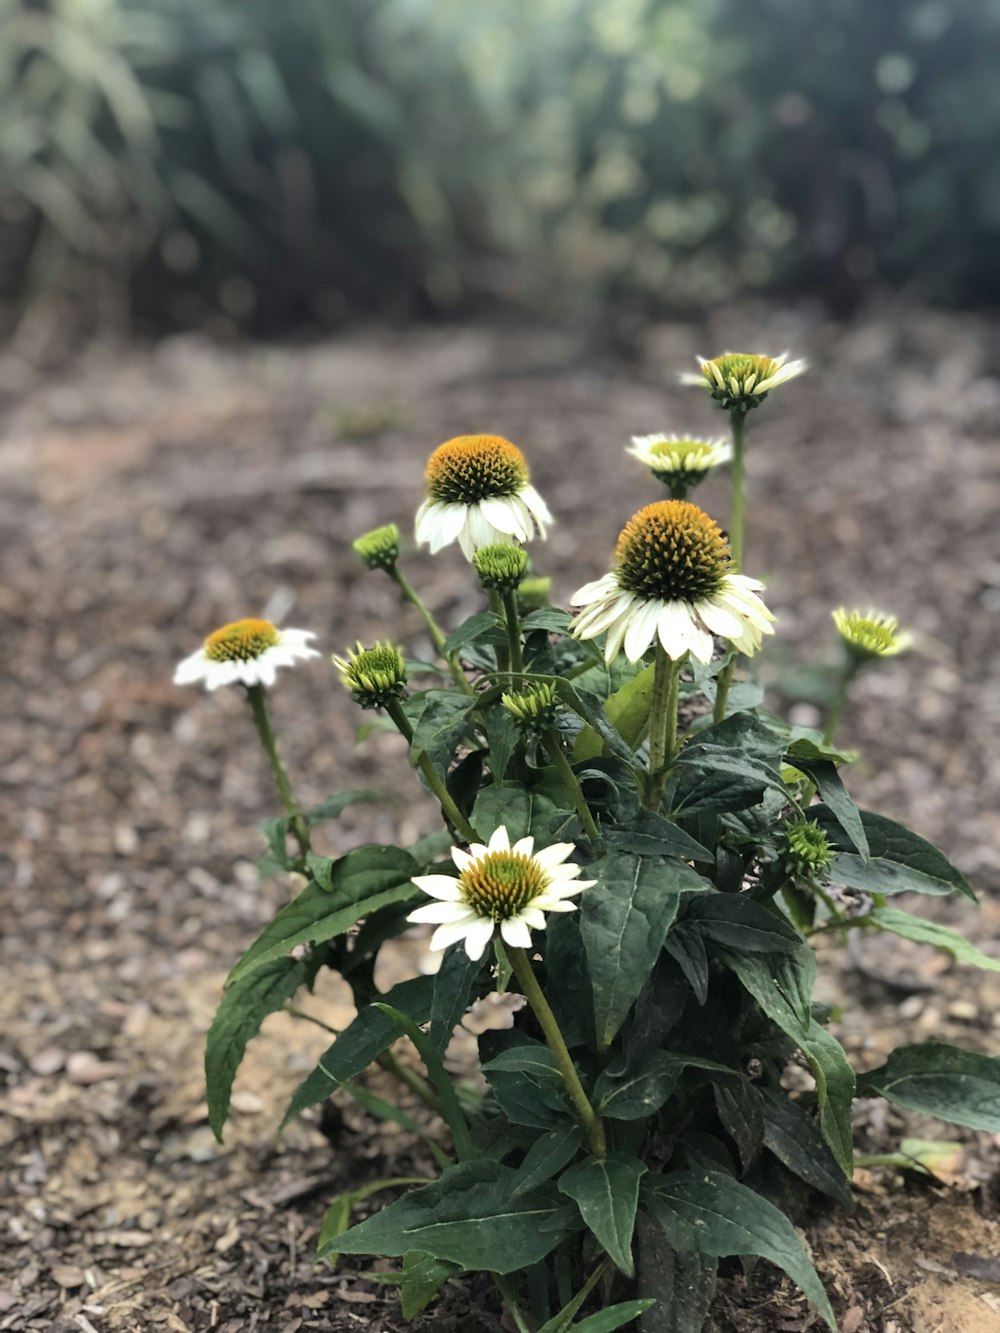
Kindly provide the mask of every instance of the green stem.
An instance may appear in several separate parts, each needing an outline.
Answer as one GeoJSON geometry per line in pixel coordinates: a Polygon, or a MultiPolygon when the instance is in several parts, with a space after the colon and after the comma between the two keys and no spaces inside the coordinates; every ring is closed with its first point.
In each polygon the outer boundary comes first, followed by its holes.
{"type": "Polygon", "coordinates": [[[600,836],[596,823],[588,806],[578,779],[562,749],[558,735],[553,728],[546,733],[545,740],[546,748],[561,778],[575,810],[591,840],[597,844],[600,836]]]}
{"type": "MultiPolygon", "coordinates": [[[[447,789],[445,782],[432,763],[425,752],[421,751],[414,760],[438,801],[444,815],[461,836],[468,842],[478,841],[475,831],[460,810],[447,789]]],[[[394,700],[386,705],[386,711],[408,744],[412,747],[414,732],[398,700],[394,700]]]]}
{"type": "Polygon", "coordinates": [[[810,938],[816,934],[829,932],[835,930],[845,930],[859,928],[865,928],[878,924],[871,914],[845,918],[841,916],[811,928],[804,933],[810,938]]]}
{"type": "Polygon", "coordinates": [[[508,637],[510,668],[511,672],[520,675],[524,671],[521,646],[519,617],[517,608],[515,591],[511,590],[502,594],[502,600],[508,637]]]}
{"type": "Polygon", "coordinates": [[[517,1333],[530,1333],[530,1330],[518,1305],[513,1281],[510,1276],[494,1274],[494,1280],[517,1330],[517,1333]]]}
{"type": "Polygon", "coordinates": [[[828,746],[832,744],[837,729],[841,720],[849,695],[850,687],[857,672],[859,664],[853,659],[849,659],[842,673],[836,694],[828,715],[823,736],[823,743],[828,746]]]}
{"type": "MultiPolygon", "coordinates": [[[[744,551],[745,479],[745,450],[746,414],[735,409],[730,412],[730,421],[733,449],[731,468],[731,507],[729,533],[731,564],[731,571],[738,574],[742,568],[744,551]]],[[[729,692],[735,671],[736,657],[735,653],[717,678],[717,691],[712,721],[718,723],[725,719],[729,692]]]]}
{"type": "Polygon", "coordinates": [[[526,998],[541,1026],[547,1043],[555,1058],[568,1094],[583,1124],[588,1148],[593,1155],[602,1158],[606,1156],[606,1148],[603,1123],[594,1110],[583,1087],[555,1017],[534,974],[530,961],[524,949],[509,946],[501,941],[501,948],[508,960],[526,998]]]}
{"type": "Polygon", "coordinates": [[[647,808],[656,809],[662,790],[666,767],[675,756],[677,748],[677,735],[680,674],[684,657],[673,662],[657,640],[650,718],[649,777],[646,798],[647,808]]]}
{"type": "Polygon", "coordinates": [[[446,654],[444,650],[446,641],[444,633],[425,604],[395,564],[387,572],[389,576],[398,587],[404,599],[418,610],[424,620],[436,651],[447,663],[452,677],[456,684],[463,692],[471,695],[474,691],[466,678],[457,654],[446,654]]]}
{"type": "Polygon", "coordinates": [[[438,1098],[428,1083],[415,1071],[408,1068],[389,1051],[384,1051],[376,1058],[379,1065],[413,1093],[428,1109],[437,1114],[441,1115],[441,1106],[438,1098]]]}
{"type": "Polygon", "coordinates": [[[269,714],[264,687],[259,683],[245,687],[259,736],[268,758],[278,793],[289,820],[289,825],[304,857],[310,849],[307,826],[294,797],[288,777],[277,753],[277,745],[269,714]]]}

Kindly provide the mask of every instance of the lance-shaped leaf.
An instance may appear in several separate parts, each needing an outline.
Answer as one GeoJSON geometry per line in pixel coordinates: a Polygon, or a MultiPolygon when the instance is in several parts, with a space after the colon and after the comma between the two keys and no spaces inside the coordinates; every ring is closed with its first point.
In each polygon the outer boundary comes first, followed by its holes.
{"type": "Polygon", "coordinates": [[[860,1076],[861,1092],[865,1095],[879,1095],[896,1104],[966,1127],[995,1134],[1000,1133],[1000,1058],[960,1049],[944,1043],[928,1042],[897,1048],[884,1065],[860,1076]]]}
{"type": "Polygon", "coordinates": [[[677,1252],[668,1242],[658,1222],[648,1213],[640,1212],[637,1221],[638,1256],[638,1288],[643,1297],[651,1298],[656,1302],[640,1320],[640,1333],[701,1333],[716,1289],[717,1261],[714,1256],[677,1252]]]}
{"type": "Polygon", "coordinates": [[[519,1196],[514,1193],[516,1171],[498,1163],[481,1158],[448,1168],[435,1183],[414,1191],[332,1241],[331,1248],[342,1254],[365,1254],[395,1257],[415,1249],[466,1268],[504,1274],[528,1267],[546,1257],[572,1228],[576,1210],[549,1185],[519,1196]]]}
{"type": "Polygon", "coordinates": [[[844,1174],[823,1138],[814,1119],[780,1089],[763,1089],[764,1144],[785,1167],[814,1188],[826,1194],[848,1209],[853,1208],[853,1199],[844,1174]]]}
{"type": "Polygon", "coordinates": [[[836,1322],[827,1295],[790,1221],[770,1202],[721,1172],[707,1170],[694,1172],[677,1172],[653,1178],[647,1177],[642,1186],[643,1199],[663,1229],[669,1244],[678,1251],[715,1256],[754,1255],[765,1258],[784,1270],[814,1304],[830,1329],[836,1331],[836,1322]]]}
{"type": "Polygon", "coordinates": [[[813,1020],[808,1040],[800,1043],[815,1079],[821,1132],[845,1176],[851,1176],[853,1169],[853,1145],[851,1111],[856,1090],[856,1081],[854,1072],[841,1045],[831,1033],[813,1020]]]}
{"type": "Polygon", "coordinates": [[[885,907],[872,909],[871,919],[878,928],[915,942],[926,944],[951,955],[958,961],[990,971],[1000,972],[1000,960],[989,957],[977,949],[957,931],[897,909],[885,907]]]}
{"type": "Polygon", "coordinates": [[[633,1275],[632,1240],[638,1203],[639,1181],[648,1168],[638,1159],[619,1152],[611,1152],[606,1158],[589,1157],[566,1171],[559,1180],[559,1190],[576,1201],[584,1221],[621,1271],[627,1276],[633,1275]]]}
{"type": "Polygon", "coordinates": [[[834,763],[828,759],[807,759],[799,757],[795,762],[795,766],[813,780],[820,797],[828,810],[838,822],[843,832],[864,861],[869,859],[870,852],[867,835],[861,813],[844,786],[834,763]]]}
{"type": "Polygon", "coordinates": [[[867,892],[891,895],[909,891],[942,896],[956,891],[975,902],[975,894],[964,877],[937,848],[905,827],[883,816],[866,811],[860,812],[871,858],[866,861],[852,850],[853,845],[830,810],[823,805],[809,809],[810,816],[816,818],[839,853],[834,860],[831,877],[847,886],[867,892]]]}
{"type": "Polygon", "coordinates": [[[232,985],[244,975],[303,944],[323,942],[342,934],[362,918],[381,908],[419,893],[410,881],[418,871],[418,865],[407,852],[395,847],[373,845],[356,849],[329,864],[323,876],[328,888],[319,882],[311,883],[272,919],[230,973],[227,984],[232,985]]]}

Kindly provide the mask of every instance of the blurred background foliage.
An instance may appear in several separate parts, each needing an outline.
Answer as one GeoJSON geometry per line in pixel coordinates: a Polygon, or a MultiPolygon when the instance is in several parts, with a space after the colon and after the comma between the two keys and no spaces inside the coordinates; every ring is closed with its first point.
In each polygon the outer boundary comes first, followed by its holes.
{"type": "Polygon", "coordinates": [[[39,298],[68,305],[85,321],[161,329],[217,322],[256,332],[328,326],[353,316],[407,317],[506,305],[574,317],[597,317],[606,309],[686,310],[746,291],[808,291],[847,309],[874,286],[957,306],[995,303],[1000,295],[1000,78],[1000,0],[464,0],[0,0],[0,300],[8,327],[39,298]]]}

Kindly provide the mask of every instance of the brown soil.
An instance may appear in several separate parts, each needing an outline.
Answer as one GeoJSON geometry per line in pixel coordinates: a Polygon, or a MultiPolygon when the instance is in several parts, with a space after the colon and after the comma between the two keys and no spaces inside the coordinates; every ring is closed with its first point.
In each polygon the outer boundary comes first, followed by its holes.
{"type": "MultiPolygon", "coordinates": [[[[603,570],[618,527],[650,494],[650,481],[622,458],[628,434],[664,428],[721,429],[725,421],[672,379],[694,351],[741,343],[806,351],[820,369],[781,393],[753,419],[750,569],[767,575],[784,636],[765,667],[789,697],[809,691],[803,661],[834,656],[828,609],[841,601],[886,604],[919,633],[918,649],[862,679],[844,737],[865,756],[849,778],[855,795],[937,841],[982,891],[983,910],[925,899],[919,908],[965,930],[986,952],[1000,957],[1000,761],[997,757],[1000,460],[990,434],[1000,413],[1000,383],[987,354],[997,330],[971,319],[889,311],[852,329],[770,309],[737,312],[709,327],[661,326],[646,331],[629,362],[611,361],[561,335],[462,330],[357,336],[311,348],[224,350],[186,339],[149,352],[100,348],[57,374],[34,369],[11,352],[0,358],[4,659],[0,807],[5,818],[0,1067],[6,1081],[1,1212],[9,1241],[0,1260],[0,1329],[111,1333],[127,1330],[389,1333],[402,1327],[392,1289],[311,1262],[323,1209],[338,1190],[383,1176],[425,1171],[424,1154],[406,1133],[373,1128],[344,1106],[339,1126],[309,1116],[276,1138],[282,1104],[327,1043],[322,1031],[280,1015],[269,1022],[240,1075],[224,1147],[206,1127],[200,1063],[203,1040],[226,970],[289,890],[257,875],[258,822],[274,805],[240,698],[173,689],[172,665],[218,622],[257,612],[317,630],[328,651],[397,627],[420,650],[419,621],[399,608],[388,581],[357,568],[348,541],[378,521],[410,522],[428,449],[454,433],[494,429],[523,444],[559,522],[541,556],[561,597],[603,570]]],[[[805,1233],[846,1333],[989,1333],[1000,1328],[1000,1143],[869,1104],[858,1106],[860,1150],[888,1152],[906,1132],[961,1143],[932,1182],[879,1167],[860,1172],[854,1216],[817,1215],[805,1233]]],[[[859,1065],[875,1065],[895,1043],[935,1036],[995,1054],[1000,1027],[1000,976],[951,967],[936,955],[870,942],[856,961],[827,945],[823,996],[845,1006],[839,1032],[859,1065]]],[[[274,701],[284,749],[304,801],[384,780],[398,748],[387,734],[353,747],[357,713],[320,662],[286,675],[274,701]]],[[[815,1326],[797,1293],[762,1265],[723,1284],[714,1318],[718,1333],[767,1333],[815,1326]]],[[[357,807],[334,830],[338,850],[368,839],[407,839],[433,826],[433,810],[411,779],[397,808],[357,807]]],[[[455,625],[478,601],[460,557],[409,557],[408,570],[446,624],[455,625]]],[[[412,1327],[469,1330],[501,1328],[489,1286],[470,1278],[412,1327]]],[[[331,981],[310,1008],[335,1026],[347,1002],[331,981]]],[[[389,961],[400,972],[420,965],[417,943],[389,961]]],[[[703,502],[723,513],[724,489],[713,484],[703,502]]]]}

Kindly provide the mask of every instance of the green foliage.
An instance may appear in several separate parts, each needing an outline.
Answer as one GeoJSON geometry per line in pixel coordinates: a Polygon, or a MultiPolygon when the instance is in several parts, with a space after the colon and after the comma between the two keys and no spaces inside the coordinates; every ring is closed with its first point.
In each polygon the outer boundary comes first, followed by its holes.
{"type": "Polygon", "coordinates": [[[861,1081],[862,1093],[878,1094],[895,1103],[947,1121],[994,1134],[1000,1133],[1000,1057],[990,1057],[937,1042],[927,1042],[895,1049],[884,1066],[864,1074],[861,1081]]]}

